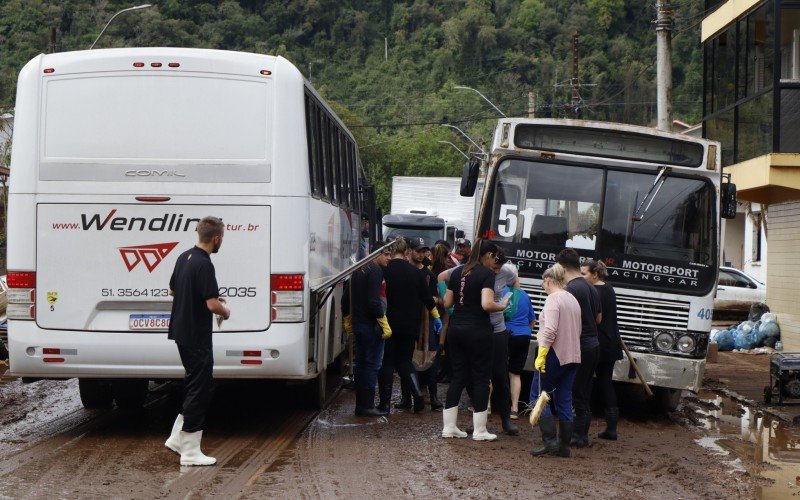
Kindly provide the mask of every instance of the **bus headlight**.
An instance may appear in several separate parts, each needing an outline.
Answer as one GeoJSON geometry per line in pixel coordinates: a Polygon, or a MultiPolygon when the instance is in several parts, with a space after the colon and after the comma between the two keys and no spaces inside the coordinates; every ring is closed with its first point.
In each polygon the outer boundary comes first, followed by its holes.
{"type": "Polygon", "coordinates": [[[664,352],[668,352],[672,350],[674,345],[674,337],[670,333],[666,332],[661,332],[656,335],[654,341],[657,349],[664,352]]]}
{"type": "Polygon", "coordinates": [[[697,344],[696,340],[690,335],[683,335],[678,339],[676,347],[679,351],[683,353],[688,354],[692,353],[695,349],[697,344]]]}

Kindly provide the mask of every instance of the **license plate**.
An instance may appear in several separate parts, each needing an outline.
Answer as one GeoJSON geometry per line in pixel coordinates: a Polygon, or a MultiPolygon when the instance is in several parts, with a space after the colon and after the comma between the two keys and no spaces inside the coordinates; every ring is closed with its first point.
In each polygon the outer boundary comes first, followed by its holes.
{"type": "Polygon", "coordinates": [[[164,330],[168,329],[170,320],[170,314],[131,314],[129,317],[129,330],[164,330]]]}

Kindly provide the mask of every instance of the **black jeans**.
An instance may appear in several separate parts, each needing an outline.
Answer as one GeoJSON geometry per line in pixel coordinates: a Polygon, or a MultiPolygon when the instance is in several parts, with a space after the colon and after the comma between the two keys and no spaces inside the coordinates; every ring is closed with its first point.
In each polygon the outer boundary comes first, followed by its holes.
{"type": "Polygon", "coordinates": [[[393,382],[393,371],[397,371],[401,379],[410,384],[410,379],[411,375],[416,373],[412,360],[416,337],[394,334],[385,342],[382,365],[381,365],[378,377],[378,381],[380,385],[387,385],[391,386],[393,382]]]}
{"type": "Polygon", "coordinates": [[[206,413],[212,397],[213,377],[213,352],[211,347],[182,346],[178,345],[179,354],[185,370],[184,387],[184,397],[182,412],[184,418],[183,431],[188,432],[202,431],[206,413]]]}
{"type": "Polygon", "coordinates": [[[572,391],[573,395],[573,403],[576,413],[590,411],[590,400],[592,388],[593,377],[599,356],[599,345],[592,348],[581,349],[581,361],[580,366],[574,380],[572,391]]]}
{"type": "Polygon", "coordinates": [[[445,408],[456,407],[467,384],[472,383],[472,402],[475,412],[482,412],[487,409],[489,396],[489,383],[491,378],[494,341],[491,328],[461,327],[450,324],[447,335],[448,355],[450,359],[453,372],[452,380],[448,389],[445,408]]]}
{"type": "Polygon", "coordinates": [[[600,392],[601,398],[605,409],[617,407],[617,399],[613,383],[613,370],[615,365],[615,361],[610,361],[606,362],[598,362],[595,372],[597,380],[597,386],[600,392]]]}
{"type": "Polygon", "coordinates": [[[508,364],[509,362],[509,353],[508,348],[510,332],[507,329],[505,332],[493,333],[493,352],[491,382],[492,386],[491,396],[493,412],[497,412],[502,418],[510,418],[511,401],[508,364]]]}

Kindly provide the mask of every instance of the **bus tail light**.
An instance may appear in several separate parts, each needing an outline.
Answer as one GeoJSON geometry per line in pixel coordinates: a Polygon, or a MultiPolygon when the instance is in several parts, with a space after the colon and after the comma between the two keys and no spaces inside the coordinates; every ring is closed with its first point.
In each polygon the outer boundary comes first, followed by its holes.
{"type": "Polygon", "coordinates": [[[272,274],[270,279],[271,291],[271,308],[272,321],[277,322],[302,322],[304,314],[304,296],[305,290],[303,274],[272,274]]]}
{"type": "Polygon", "coordinates": [[[9,288],[7,292],[8,305],[7,306],[7,316],[9,319],[22,320],[32,320],[36,319],[35,308],[36,282],[36,273],[32,271],[8,271],[7,276],[7,283],[9,288]]]}

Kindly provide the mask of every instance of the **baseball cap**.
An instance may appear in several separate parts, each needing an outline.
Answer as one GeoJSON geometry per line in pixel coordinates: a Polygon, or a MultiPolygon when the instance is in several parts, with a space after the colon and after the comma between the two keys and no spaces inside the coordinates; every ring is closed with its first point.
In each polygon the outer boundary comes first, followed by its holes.
{"type": "Polygon", "coordinates": [[[458,238],[460,239],[456,240],[456,246],[465,246],[470,247],[472,246],[471,241],[465,238],[458,238]]]}
{"type": "Polygon", "coordinates": [[[408,239],[408,246],[413,250],[430,249],[429,245],[425,242],[424,238],[420,237],[412,237],[408,239]]]}

